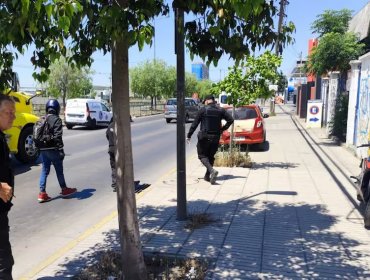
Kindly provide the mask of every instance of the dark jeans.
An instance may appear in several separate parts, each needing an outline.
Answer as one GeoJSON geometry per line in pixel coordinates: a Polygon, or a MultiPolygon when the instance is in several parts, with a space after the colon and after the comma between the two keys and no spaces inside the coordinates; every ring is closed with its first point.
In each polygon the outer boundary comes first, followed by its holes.
{"type": "Polygon", "coordinates": [[[39,153],[41,153],[42,163],[42,169],[40,179],[40,192],[44,192],[46,188],[46,186],[47,178],[50,172],[51,164],[54,166],[59,184],[61,188],[63,188],[67,187],[66,184],[63,169],[63,161],[61,158],[59,151],[55,150],[44,150],[39,153]]]}
{"type": "Polygon", "coordinates": [[[210,139],[206,138],[204,139],[199,139],[197,144],[197,148],[198,158],[200,159],[204,158],[208,158],[210,161],[214,162],[214,157],[218,149],[218,145],[219,139],[210,139]]]}
{"type": "Polygon", "coordinates": [[[111,172],[112,184],[112,188],[116,188],[117,183],[116,168],[115,163],[115,159],[114,152],[109,151],[108,153],[109,153],[110,160],[111,172]]]}
{"type": "Polygon", "coordinates": [[[8,212],[4,212],[6,213],[0,213],[0,279],[3,280],[12,280],[12,267],[14,264],[14,260],[12,254],[11,246],[9,240],[9,233],[8,216],[8,212]]]}
{"type": "Polygon", "coordinates": [[[217,139],[217,137],[215,138],[205,138],[199,139],[197,145],[197,149],[198,157],[202,163],[206,166],[207,170],[207,174],[212,171],[210,170],[214,163],[215,159],[215,155],[218,149],[219,136],[217,139]],[[211,165],[209,165],[205,162],[205,158],[209,163],[211,165]]]}

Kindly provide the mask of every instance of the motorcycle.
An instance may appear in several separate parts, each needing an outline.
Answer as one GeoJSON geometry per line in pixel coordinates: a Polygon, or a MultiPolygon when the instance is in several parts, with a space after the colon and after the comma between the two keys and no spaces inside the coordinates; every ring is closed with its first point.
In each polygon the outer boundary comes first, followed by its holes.
{"type": "MultiPolygon", "coordinates": [[[[361,159],[361,162],[359,167],[361,168],[361,172],[358,177],[354,176],[350,176],[350,178],[354,179],[354,182],[356,186],[357,192],[357,199],[365,205],[364,220],[364,224],[366,229],[370,229],[370,156],[361,159]]],[[[358,148],[363,147],[370,147],[370,142],[369,144],[365,144],[358,146],[358,148]]]]}

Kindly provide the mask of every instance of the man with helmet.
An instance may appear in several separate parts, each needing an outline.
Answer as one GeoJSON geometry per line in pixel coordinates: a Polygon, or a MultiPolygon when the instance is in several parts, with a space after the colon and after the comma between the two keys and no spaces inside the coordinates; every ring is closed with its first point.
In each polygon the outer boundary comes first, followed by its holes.
{"type": "Polygon", "coordinates": [[[217,106],[213,95],[208,95],[204,100],[205,106],[200,109],[191,126],[187,135],[188,144],[192,135],[200,123],[200,130],[198,134],[198,138],[197,149],[198,157],[207,170],[203,179],[213,184],[215,183],[218,172],[213,167],[215,157],[214,157],[217,151],[220,137],[223,131],[228,129],[234,120],[230,114],[223,108],[217,106]],[[222,126],[222,120],[226,120],[226,124],[222,126]]]}
{"type": "Polygon", "coordinates": [[[68,196],[76,192],[76,188],[68,188],[65,181],[63,170],[63,161],[65,156],[63,148],[64,146],[62,138],[63,130],[62,120],[59,116],[60,110],[60,106],[59,102],[55,99],[50,99],[46,104],[46,114],[47,112],[46,121],[48,124],[51,140],[46,143],[39,148],[42,161],[42,169],[40,177],[40,192],[38,196],[38,200],[40,203],[49,201],[51,199],[46,192],[46,184],[47,178],[50,172],[51,163],[54,166],[59,184],[61,188],[61,192],[60,194],[64,197],[68,196]]]}

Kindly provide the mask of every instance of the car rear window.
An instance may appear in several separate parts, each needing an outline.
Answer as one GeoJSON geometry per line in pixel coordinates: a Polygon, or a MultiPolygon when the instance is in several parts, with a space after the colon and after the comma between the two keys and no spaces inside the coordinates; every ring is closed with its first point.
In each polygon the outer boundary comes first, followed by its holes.
{"type": "Polygon", "coordinates": [[[70,108],[74,108],[79,107],[80,103],[77,101],[67,101],[66,107],[70,108]]]}
{"type": "Polygon", "coordinates": [[[177,100],[175,99],[169,99],[171,100],[167,100],[167,104],[165,105],[177,105],[177,100]]]}
{"type": "MultiPolygon", "coordinates": [[[[234,119],[237,120],[244,120],[253,119],[258,117],[258,115],[255,109],[253,108],[243,107],[239,107],[241,108],[235,108],[235,112],[234,119]]],[[[227,109],[227,110],[231,115],[233,109],[231,108],[227,109]]]]}

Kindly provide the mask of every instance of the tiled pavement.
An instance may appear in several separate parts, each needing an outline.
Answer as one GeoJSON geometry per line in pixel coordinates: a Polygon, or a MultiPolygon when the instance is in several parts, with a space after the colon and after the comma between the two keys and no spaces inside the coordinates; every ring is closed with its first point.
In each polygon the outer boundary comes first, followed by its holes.
{"type": "MultiPolygon", "coordinates": [[[[202,180],[204,169],[195,156],[187,161],[187,214],[207,213],[216,221],[200,229],[188,230],[184,228],[185,222],[176,221],[176,172],[172,173],[140,194],[137,200],[144,253],[156,253],[205,258],[211,263],[207,279],[370,279],[370,232],[364,229],[361,215],[362,207],[357,203],[355,190],[348,177],[359,172],[359,160],[345,147],[336,145],[326,137],[324,129],[305,129],[305,124],[291,113],[294,108],[290,105],[276,106],[277,115],[267,119],[268,151],[251,151],[250,155],[254,163],[252,168],[219,168],[219,178],[215,186],[202,180]]],[[[56,254],[53,260],[41,265],[23,279],[68,279],[86,265],[96,260],[96,254],[100,249],[119,248],[117,216],[113,214],[84,236],[79,237],[66,249],[56,254]]]]}

